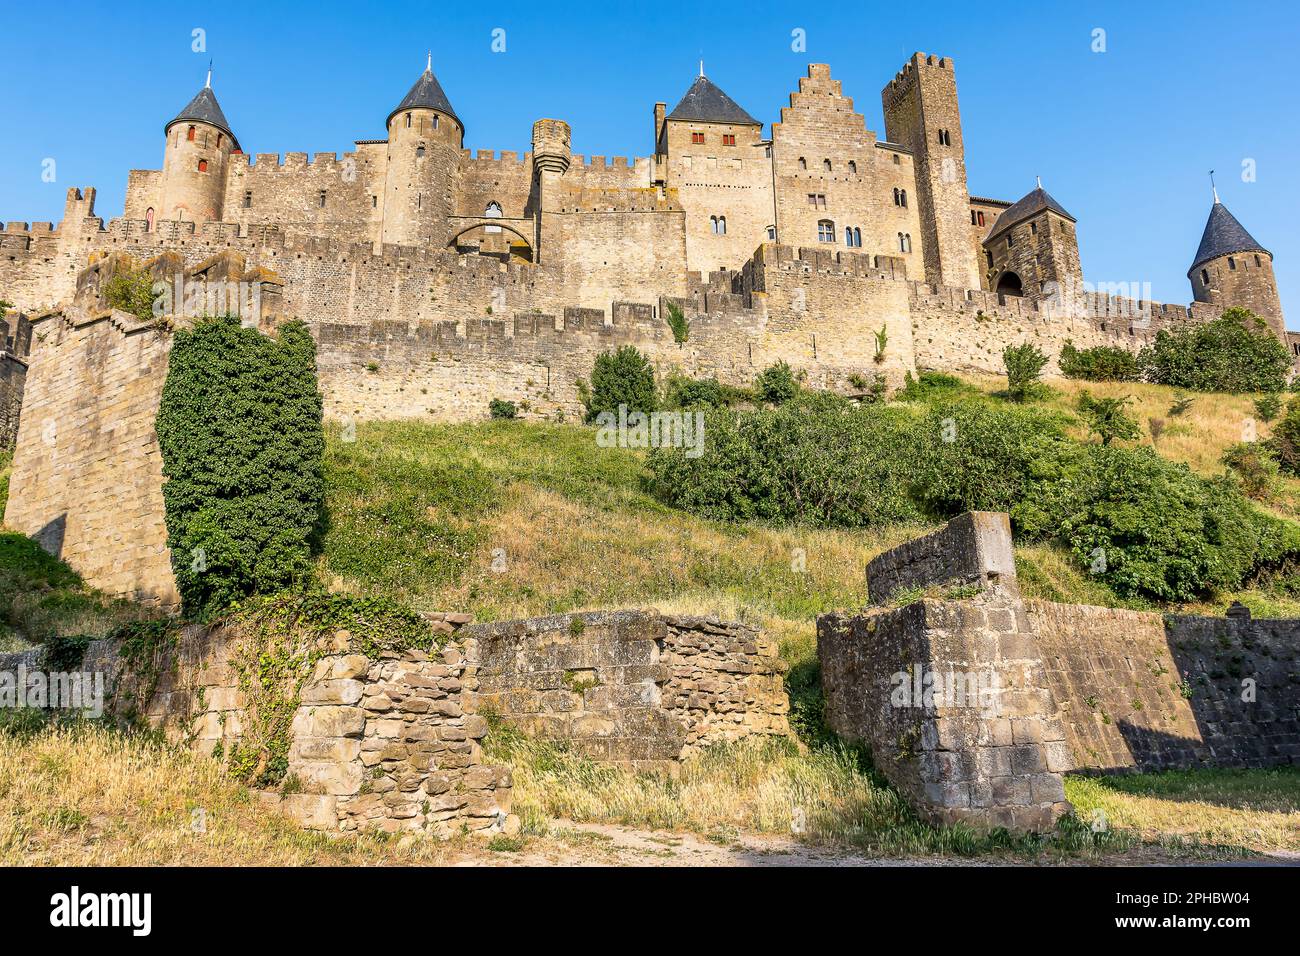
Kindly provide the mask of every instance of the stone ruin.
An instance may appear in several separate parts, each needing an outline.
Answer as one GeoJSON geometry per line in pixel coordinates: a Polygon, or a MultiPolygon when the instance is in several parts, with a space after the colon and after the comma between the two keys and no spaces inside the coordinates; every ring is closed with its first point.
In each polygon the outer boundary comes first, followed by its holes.
{"type": "Polygon", "coordinates": [[[858,614],[828,614],[818,618],[818,647],[828,723],[840,736],[867,744],[877,766],[923,816],[936,822],[1042,831],[1070,809],[1062,789],[1064,773],[1283,765],[1300,762],[1300,620],[1255,621],[1239,606],[1226,618],[1175,616],[1023,599],[1017,583],[1008,515],[967,512],[936,532],[879,555],[867,567],[871,607],[858,614]]]}

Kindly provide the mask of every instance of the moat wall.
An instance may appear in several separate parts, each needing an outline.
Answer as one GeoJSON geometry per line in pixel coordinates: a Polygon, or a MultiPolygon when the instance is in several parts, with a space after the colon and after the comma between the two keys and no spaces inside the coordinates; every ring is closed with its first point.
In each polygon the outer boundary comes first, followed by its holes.
{"type": "Polygon", "coordinates": [[[1060,776],[1068,771],[1150,771],[1202,767],[1267,767],[1300,763],[1300,620],[1252,621],[1244,608],[1234,608],[1228,618],[1172,616],[1021,599],[1014,573],[1009,524],[1005,515],[974,513],[953,520],[945,529],[876,557],[867,569],[874,607],[859,615],[825,615],[818,619],[818,642],[828,723],[838,734],[868,745],[878,766],[924,815],[937,821],[1041,829],[1066,809],[1060,776]],[[888,603],[923,588],[922,596],[899,608],[888,603]]]}

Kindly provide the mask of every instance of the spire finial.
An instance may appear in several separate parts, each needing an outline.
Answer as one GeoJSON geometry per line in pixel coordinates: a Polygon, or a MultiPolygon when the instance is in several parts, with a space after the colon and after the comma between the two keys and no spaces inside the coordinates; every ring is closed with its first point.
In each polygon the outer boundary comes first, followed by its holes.
{"type": "Polygon", "coordinates": [[[1211,183],[1214,204],[1220,204],[1220,200],[1217,192],[1217,188],[1214,181],[1214,170],[1210,170],[1209,175],[1211,183]]]}
{"type": "Polygon", "coordinates": [[[1042,189],[1041,176],[1036,176],[1036,189],[1042,189]]]}
{"type": "Polygon", "coordinates": [[[699,75],[701,78],[705,76],[704,67],[704,62],[702,57],[699,61],[699,75]]]}
{"type": "Polygon", "coordinates": [[[431,50],[429,50],[427,54],[426,67],[426,72],[431,72],[431,50]]]}
{"type": "Polygon", "coordinates": [[[208,68],[206,81],[205,84],[205,88],[211,88],[212,70],[212,61],[210,60],[209,68],[208,68]]]}

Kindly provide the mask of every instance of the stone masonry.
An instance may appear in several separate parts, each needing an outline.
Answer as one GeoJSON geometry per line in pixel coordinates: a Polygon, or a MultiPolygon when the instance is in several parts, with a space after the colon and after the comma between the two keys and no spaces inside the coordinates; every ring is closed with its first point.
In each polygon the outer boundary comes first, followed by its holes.
{"type": "Polygon", "coordinates": [[[1226,619],[1158,614],[1022,600],[1015,577],[1009,523],[1005,514],[971,513],[956,518],[944,529],[881,555],[868,565],[868,587],[875,606],[858,615],[827,614],[818,619],[818,646],[828,722],[839,735],[867,744],[879,769],[930,819],[1042,830],[1066,809],[1060,776],[1069,771],[1157,770],[1206,766],[1273,766],[1300,763],[1300,620],[1252,621],[1246,608],[1234,607],[1226,619]]]}
{"type": "Polygon", "coordinates": [[[645,610],[575,614],[467,627],[460,633],[479,644],[480,707],[529,735],[561,741],[587,757],[636,769],[664,769],[710,745],[753,735],[788,736],[787,703],[776,646],[752,627],[708,618],[662,615],[645,610]]]}

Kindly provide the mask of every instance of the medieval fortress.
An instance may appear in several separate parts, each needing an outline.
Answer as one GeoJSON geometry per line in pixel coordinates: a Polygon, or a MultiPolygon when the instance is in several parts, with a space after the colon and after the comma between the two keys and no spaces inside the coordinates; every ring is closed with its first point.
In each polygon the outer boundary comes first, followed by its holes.
{"type": "Polygon", "coordinates": [[[62,224],[10,222],[0,233],[0,296],[11,303],[0,364],[0,428],[18,439],[6,522],[44,539],[94,583],[111,591],[171,601],[157,446],[152,432],[176,312],[234,311],[268,329],[278,317],[301,317],[315,333],[326,415],[335,420],[485,417],[492,398],[514,401],[528,417],[571,420],[582,413],[578,390],[599,354],[625,343],[637,345],[659,368],[744,386],[775,360],[788,361],[813,386],[852,394],[882,380],[892,387],[920,368],[1001,373],[1004,346],[1032,340],[1054,359],[1065,341],[1139,348],[1164,327],[1214,318],[1228,305],[1247,305],[1287,339],[1270,255],[1216,199],[1189,272],[1194,300],[1187,308],[1090,291],[1082,275],[1075,218],[1039,185],[1016,202],[974,197],[968,187],[954,63],[918,52],[882,89],[886,138],[872,132],[825,64],[811,64],[765,139],[762,124],[701,72],[675,107],[653,105],[653,154],[633,159],[574,155],[567,122],[536,120],[529,154],[463,150],[465,124],[429,67],[386,117],[387,138],[362,140],[343,154],[247,154],[209,83],[165,126],[162,169],[130,171],[123,217],[106,223],[94,211],[94,189],[70,189],[62,224]],[[107,307],[103,288],[115,270],[149,268],[167,304],[151,322],[107,307]],[[129,544],[126,558],[96,545],[105,533],[129,544]],[[690,322],[683,342],[666,321],[670,307],[690,322]]]}

